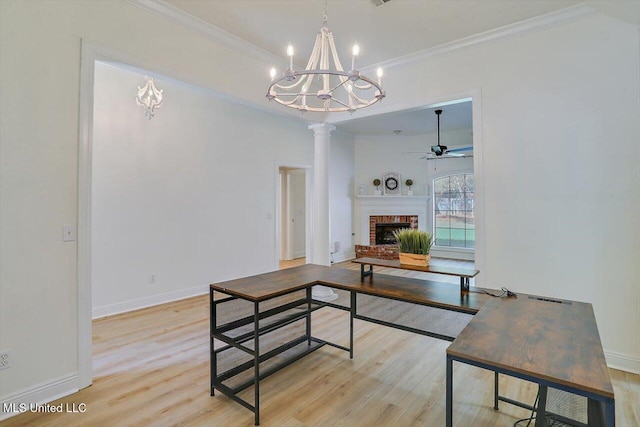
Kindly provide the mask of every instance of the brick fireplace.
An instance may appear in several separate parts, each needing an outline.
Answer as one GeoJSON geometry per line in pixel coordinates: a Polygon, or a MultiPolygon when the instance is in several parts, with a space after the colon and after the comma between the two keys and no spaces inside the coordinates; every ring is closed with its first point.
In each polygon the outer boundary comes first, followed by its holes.
{"type": "MultiPolygon", "coordinates": [[[[359,237],[356,241],[355,250],[356,258],[369,257],[383,259],[398,259],[399,250],[397,244],[376,244],[376,226],[385,225],[410,228],[417,229],[426,229],[427,219],[427,207],[428,197],[424,196],[357,196],[357,205],[359,209],[359,237]]],[[[384,232],[388,238],[391,230],[387,229],[384,232]]]]}
{"type": "Polygon", "coordinates": [[[379,224],[393,224],[398,226],[398,228],[409,228],[418,229],[418,215],[373,215],[369,217],[369,242],[372,244],[384,244],[384,243],[376,240],[376,233],[379,224]]]}

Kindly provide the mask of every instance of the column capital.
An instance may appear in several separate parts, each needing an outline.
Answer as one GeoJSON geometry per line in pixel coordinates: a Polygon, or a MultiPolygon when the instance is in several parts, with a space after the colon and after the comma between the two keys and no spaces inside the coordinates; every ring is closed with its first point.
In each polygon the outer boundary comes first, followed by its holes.
{"type": "Polygon", "coordinates": [[[332,131],[336,129],[336,127],[335,126],[328,123],[318,123],[314,124],[308,125],[308,129],[313,130],[315,135],[316,134],[328,134],[332,131]]]}

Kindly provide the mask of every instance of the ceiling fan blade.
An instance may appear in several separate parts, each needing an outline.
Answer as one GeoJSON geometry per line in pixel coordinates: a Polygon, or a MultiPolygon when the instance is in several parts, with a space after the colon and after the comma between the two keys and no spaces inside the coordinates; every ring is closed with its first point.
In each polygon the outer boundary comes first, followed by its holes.
{"type": "Polygon", "coordinates": [[[466,147],[454,148],[447,150],[447,154],[454,153],[469,151],[471,151],[473,150],[473,146],[470,146],[466,147]]]}

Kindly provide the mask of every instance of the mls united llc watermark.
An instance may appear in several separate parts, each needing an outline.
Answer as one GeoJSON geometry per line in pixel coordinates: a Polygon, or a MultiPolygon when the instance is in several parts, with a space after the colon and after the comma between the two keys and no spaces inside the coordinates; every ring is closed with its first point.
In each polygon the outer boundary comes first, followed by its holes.
{"type": "Polygon", "coordinates": [[[26,412],[41,413],[84,413],[87,409],[87,405],[84,403],[61,403],[56,405],[46,404],[9,403],[3,403],[3,413],[22,413],[26,412]]]}

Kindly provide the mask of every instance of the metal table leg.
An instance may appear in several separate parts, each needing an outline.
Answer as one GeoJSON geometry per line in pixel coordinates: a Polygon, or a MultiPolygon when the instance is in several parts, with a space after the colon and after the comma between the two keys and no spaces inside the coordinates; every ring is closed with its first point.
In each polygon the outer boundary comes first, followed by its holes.
{"type": "Polygon", "coordinates": [[[354,347],[354,319],[356,315],[356,292],[351,290],[350,295],[350,348],[349,346],[350,354],[350,359],[353,359],[354,347]]]}
{"type": "Polygon", "coordinates": [[[470,282],[468,277],[460,277],[460,288],[461,292],[468,291],[469,291],[470,282]]]}
{"type": "Polygon", "coordinates": [[[548,387],[543,385],[539,385],[539,393],[538,406],[536,412],[536,416],[535,427],[548,427],[546,412],[546,404],[548,387]]]}
{"type": "Polygon", "coordinates": [[[361,274],[361,279],[363,279],[367,276],[369,276],[373,275],[373,265],[369,265],[369,267],[368,271],[365,271],[365,264],[360,264],[361,274]]]}
{"type": "Polygon", "coordinates": [[[494,372],[494,410],[499,410],[498,401],[499,403],[499,376],[498,372],[494,372]]]}
{"type": "Polygon", "coordinates": [[[255,402],[254,407],[255,419],[255,423],[256,427],[260,423],[259,418],[259,359],[260,355],[259,338],[259,303],[255,301],[254,306],[254,379],[255,397],[254,395],[255,402]]]}
{"type": "Polygon", "coordinates": [[[452,427],[453,397],[453,360],[448,354],[446,357],[446,427],[452,427]]]}
{"type": "Polygon", "coordinates": [[[214,340],[213,335],[216,328],[216,309],[214,293],[213,289],[210,289],[210,395],[214,397],[214,381],[217,376],[217,355],[214,351],[214,340]]]}

